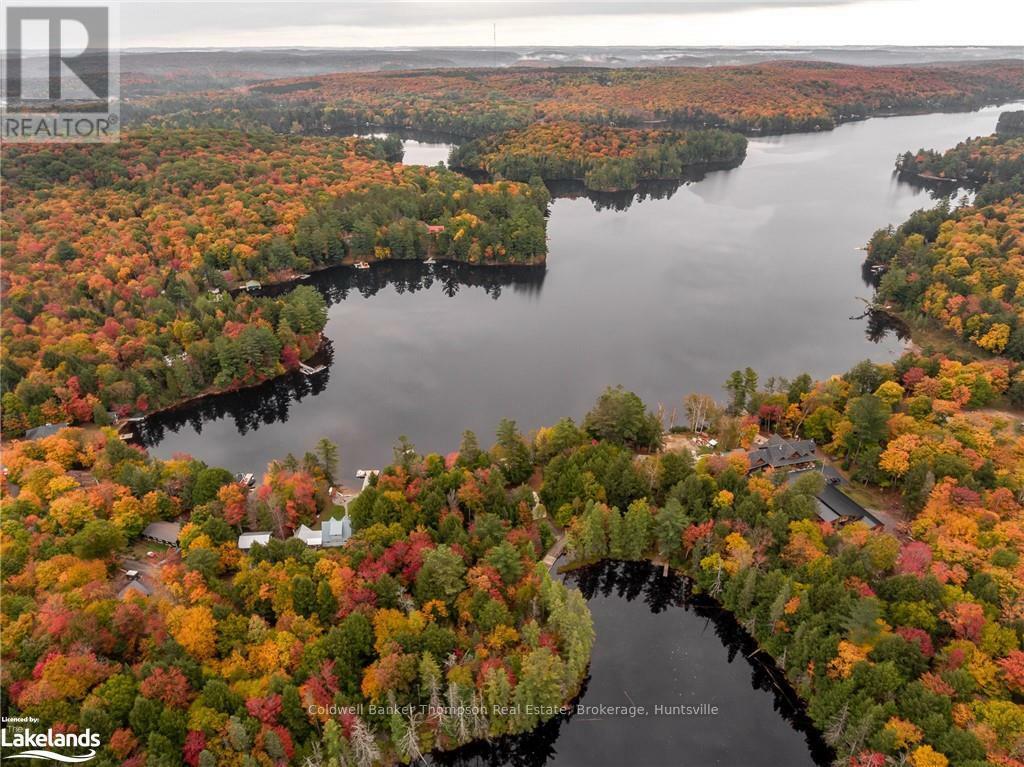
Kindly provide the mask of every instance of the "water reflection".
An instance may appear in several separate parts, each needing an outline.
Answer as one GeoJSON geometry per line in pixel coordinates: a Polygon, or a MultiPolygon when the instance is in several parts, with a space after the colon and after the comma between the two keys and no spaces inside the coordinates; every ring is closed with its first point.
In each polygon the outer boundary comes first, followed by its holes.
{"type": "MultiPolygon", "coordinates": [[[[506,290],[524,296],[539,296],[546,274],[546,267],[487,267],[451,262],[428,264],[418,261],[391,261],[373,265],[370,269],[358,270],[347,266],[331,268],[311,275],[302,282],[315,286],[324,296],[329,307],[358,295],[367,299],[390,287],[399,295],[435,290],[452,299],[464,290],[480,290],[496,302],[506,290]]],[[[238,434],[245,435],[265,425],[288,422],[291,409],[308,397],[314,397],[327,389],[335,356],[331,339],[325,339],[324,345],[309,364],[326,366],[324,371],[308,376],[296,372],[257,386],[229,393],[205,397],[169,411],[158,413],[135,425],[134,433],[139,442],[148,447],[158,445],[167,437],[188,426],[198,435],[202,433],[204,423],[227,418],[233,423],[238,434]]],[[[270,296],[286,293],[294,288],[294,283],[264,286],[258,293],[270,296]]]]}
{"type": "Polygon", "coordinates": [[[144,446],[149,447],[159,444],[171,433],[177,433],[184,427],[189,427],[198,435],[202,433],[205,422],[229,418],[240,436],[258,430],[261,426],[287,422],[291,408],[309,397],[315,397],[327,388],[334,359],[333,343],[326,339],[323,346],[310,361],[311,365],[325,365],[324,369],[311,375],[294,372],[253,387],[226,394],[206,396],[181,407],[155,414],[143,421],[133,424],[134,438],[144,446]]]}
{"type": "Polygon", "coordinates": [[[878,227],[900,224],[914,210],[933,205],[924,191],[893,177],[893,158],[910,146],[950,147],[967,136],[992,132],[1000,108],[952,117],[940,114],[872,120],[841,126],[834,131],[750,140],[746,159],[738,169],[710,173],[699,183],[653,187],[606,200],[576,187],[577,200],[556,196],[549,214],[547,268],[513,269],[405,262],[376,265],[369,270],[336,269],[309,277],[331,303],[326,334],[334,343],[337,358],[322,394],[312,397],[301,380],[229,397],[227,406],[201,405],[201,413],[225,413],[220,417],[172,418],[181,428],[153,446],[158,457],[184,452],[236,471],[258,471],[284,453],[302,454],[322,435],[342,446],[346,474],[389,461],[394,438],[403,433],[426,450],[456,450],[463,430],[472,429],[486,442],[500,417],[514,418],[524,432],[567,416],[582,417],[605,385],[621,383],[648,402],[674,404],[690,390],[719,395],[730,370],[750,366],[766,375],[827,377],[867,357],[884,363],[903,352],[905,330],[880,314],[861,316],[872,300],[862,269],[864,244],[878,227]],[[248,416],[238,401],[255,398],[256,415],[248,416]],[[253,433],[263,423],[288,423],[253,433]],[[302,399],[281,403],[289,390],[302,399]]]}
{"type": "MultiPolygon", "coordinates": [[[[539,295],[546,275],[546,266],[482,266],[453,262],[439,262],[431,264],[416,260],[394,260],[374,264],[368,269],[359,270],[346,266],[333,267],[310,275],[302,283],[316,286],[324,296],[329,307],[356,295],[367,299],[390,287],[398,294],[416,293],[436,287],[447,296],[454,297],[464,288],[480,289],[494,300],[500,298],[504,290],[509,289],[520,295],[539,295]]],[[[260,295],[277,295],[293,290],[294,284],[267,286],[260,291],[260,295]]]]}
{"type": "Polygon", "coordinates": [[[728,717],[691,720],[651,716],[638,718],[602,718],[597,724],[589,715],[577,716],[576,708],[527,734],[502,738],[431,756],[430,763],[452,767],[540,767],[544,765],[621,765],[620,753],[628,753],[628,763],[639,765],[677,764],[682,753],[690,767],[718,764],[742,764],[748,767],[809,764],[828,765],[834,756],[804,713],[803,706],[775,664],[757,653],[757,644],[732,617],[711,600],[691,593],[688,581],[673,574],[662,576],[660,569],[648,563],[606,562],[571,573],[567,580],[582,590],[594,614],[597,639],[589,676],[577,699],[578,704],[623,703],[621,686],[629,684],[628,700],[652,710],[653,701],[685,700],[684,694],[694,691],[728,702],[728,717]],[[681,648],[683,655],[708,653],[708,662],[692,665],[689,676],[679,677],[675,668],[681,648]],[[627,665],[640,653],[644,658],[638,679],[635,673],[620,674],[620,666],[627,665]],[[770,720],[758,722],[765,694],[772,696],[770,720]],[[625,752],[618,751],[628,739],[625,752]]]}

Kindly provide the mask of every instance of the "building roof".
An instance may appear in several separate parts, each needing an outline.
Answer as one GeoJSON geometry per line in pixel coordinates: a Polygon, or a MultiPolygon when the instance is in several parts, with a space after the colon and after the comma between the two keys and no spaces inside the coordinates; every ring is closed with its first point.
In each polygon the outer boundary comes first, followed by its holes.
{"type": "Polygon", "coordinates": [[[832,484],[826,484],[817,497],[819,504],[819,516],[827,521],[833,521],[838,518],[853,519],[863,521],[871,528],[881,527],[882,523],[867,510],[832,484]]]}
{"type": "Polygon", "coordinates": [[[42,426],[32,428],[27,430],[25,434],[25,439],[38,439],[52,435],[69,426],[68,422],[62,422],[55,424],[46,424],[42,426]]]}
{"type": "Polygon", "coordinates": [[[131,594],[138,594],[147,597],[152,593],[150,589],[138,580],[131,580],[118,592],[118,597],[122,599],[131,594]]]}
{"type": "Polygon", "coordinates": [[[314,547],[320,546],[322,541],[322,532],[310,528],[303,524],[295,531],[295,537],[305,542],[307,546],[314,547]]]}
{"type": "Polygon", "coordinates": [[[271,537],[271,532],[253,532],[249,533],[244,533],[239,536],[237,544],[240,550],[249,550],[255,544],[267,545],[271,537]]]}
{"type": "Polygon", "coordinates": [[[748,456],[750,469],[754,470],[768,467],[778,468],[816,461],[816,446],[814,440],[787,440],[777,434],[771,434],[766,444],[749,452],[748,456]]]}
{"type": "Polygon", "coordinates": [[[331,518],[323,521],[322,526],[322,545],[326,547],[343,545],[352,535],[351,521],[347,515],[339,519],[335,519],[331,518]]]}
{"type": "Polygon", "coordinates": [[[169,545],[176,546],[180,537],[181,527],[181,523],[160,521],[151,523],[142,531],[142,536],[169,545]]]}

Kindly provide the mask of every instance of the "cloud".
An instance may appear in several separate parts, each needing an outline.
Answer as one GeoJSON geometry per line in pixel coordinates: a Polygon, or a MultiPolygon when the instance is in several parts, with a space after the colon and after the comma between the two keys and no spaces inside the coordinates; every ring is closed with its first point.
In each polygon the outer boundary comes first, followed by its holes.
{"type": "Polygon", "coordinates": [[[539,0],[482,0],[455,2],[448,0],[379,0],[375,2],[287,2],[279,0],[240,2],[180,2],[157,0],[126,0],[121,6],[122,45],[126,47],[158,46],[181,47],[357,47],[470,46],[491,44],[496,27],[498,45],[680,45],[954,45],[1016,44],[1015,31],[1021,27],[1009,17],[1021,14],[1002,0],[973,0],[971,13],[965,14],[958,0],[703,0],[699,2],[598,0],[583,2],[543,2],[539,0]]]}

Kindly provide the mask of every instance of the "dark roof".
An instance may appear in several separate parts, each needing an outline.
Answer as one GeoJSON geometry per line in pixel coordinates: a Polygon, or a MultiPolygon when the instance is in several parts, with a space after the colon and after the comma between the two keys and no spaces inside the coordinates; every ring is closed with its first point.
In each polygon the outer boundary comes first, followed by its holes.
{"type": "Polygon", "coordinates": [[[862,520],[872,528],[879,527],[883,524],[868,511],[851,498],[842,492],[834,484],[826,484],[817,497],[823,508],[819,509],[819,515],[831,522],[830,518],[833,514],[837,517],[862,520]]]}
{"type": "Polygon", "coordinates": [[[159,521],[148,524],[142,532],[143,537],[155,540],[170,545],[177,545],[181,530],[181,523],[176,523],[159,521]]]}
{"type": "Polygon", "coordinates": [[[26,430],[25,439],[38,439],[55,434],[64,428],[68,427],[68,423],[64,422],[55,424],[47,424],[26,430]]]}
{"type": "Polygon", "coordinates": [[[749,452],[748,457],[751,470],[768,467],[776,468],[795,465],[816,460],[816,446],[814,440],[787,440],[776,434],[772,434],[765,445],[749,452]]]}

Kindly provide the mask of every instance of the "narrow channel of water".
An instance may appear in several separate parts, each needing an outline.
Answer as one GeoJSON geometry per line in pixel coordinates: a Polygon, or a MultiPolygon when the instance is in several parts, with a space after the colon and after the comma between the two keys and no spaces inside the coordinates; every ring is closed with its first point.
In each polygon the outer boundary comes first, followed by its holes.
{"type": "Polygon", "coordinates": [[[572,714],[558,718],[531,733],[435,756],[436,763],[452,767],[658,767],[673,765],[692,767],[807,767],[830,764],[830,755],[797,703],[797,699],[773,664],[764,665],[752,654],[757,646],[729,615],[706,600],[690,598],[684,579],[672,574],[666,577],[648,563],[607,562],[573,573],[567,581],[581,589],[593,614],[596,633],[589,678],[572,714]]]}

